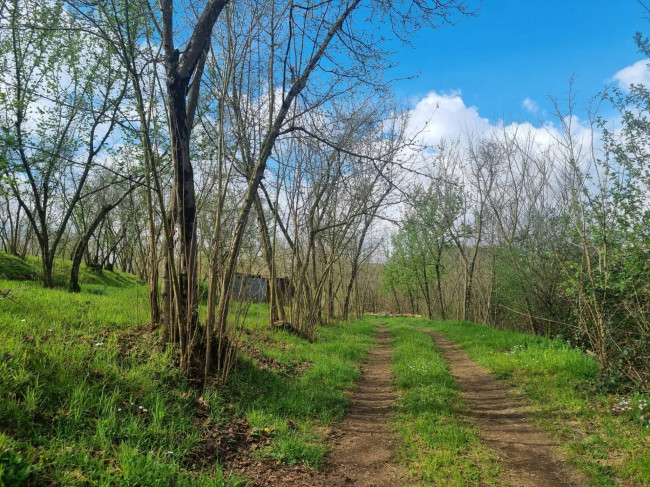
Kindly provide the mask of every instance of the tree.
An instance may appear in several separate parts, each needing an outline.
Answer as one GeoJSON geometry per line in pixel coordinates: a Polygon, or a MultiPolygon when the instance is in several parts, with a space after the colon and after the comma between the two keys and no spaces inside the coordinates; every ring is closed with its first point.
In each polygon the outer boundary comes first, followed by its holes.
{"type": "Polygon", "coordinates": [[[123,73],[114,67],[114,53],[73,28],[69,17],[59,4],[14,0],[7,8],[0,48],[2,52],[2,90],[4,146],[7,161],[3,169],[11,193],[27,217],[38,241],[43,265],[43,283],[45,287],[53,287],[52,269],[57,248],[66,231],[67,225],[78,202],[87,196],[84,187],[90,173],[107,149],[108,140],[117,122],[118,109],[126,91],[123,73]]]}

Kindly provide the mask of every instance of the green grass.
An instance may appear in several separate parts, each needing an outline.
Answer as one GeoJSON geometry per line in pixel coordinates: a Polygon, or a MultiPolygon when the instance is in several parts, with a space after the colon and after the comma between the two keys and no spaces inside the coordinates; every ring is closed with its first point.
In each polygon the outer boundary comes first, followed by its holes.
{"type": "MultiPolygon", "coordinates": [[[[327,426],[342,417],[348,402],[348,391],[359,374],[360,364],[373,342],[374,325],[368,321],[322,329],[313,344],[285,332],[261,326],[268,309],[263,305],[251,306],[245,339],[249,350],[256,350],[252,359],[242,355],[227,388],[199,391],[190,387],[182,374],[173,365],[173,357],[159,345],[159,332],[147,329],[146,289],[130,275],[105,271],[98,282],[86,271],[82,272],[82,293],[71,294],[61,289],[43,290],[37,282],[0,279],[0,289],[14,288],[14,300],[0,300],[0,486],[39,485],[82,486],[244,486],[243,480],[225,475],[213,456],[204,461],[196,455],[209,440],[204,433],[226,434],[231,425],[244,422],[264,439],[254,455],[290,464],[320,465],[327,450],[327,426]],[[197,416],[201,394],[208,405],[205,418],[197,416]],[[273,368],[263,365],[272,360],[273,368]]],[[[21,263],[0,253],[0,275],[13,276],[21,263]]]]}
{"type": "Polygon", "coordinates": [[[627,485],[650,486],[650,406],[643,407],[643,401],[650,405],[649,397],[636,394],[623,397],[605,394],[594,387],[598,377],[598,366],[593,358],[559,340],[551,340],[536,336],[500,330],[471,323],[433,322],[418,318],[410,323],[438,331],[465,349],[473,359],[493,372],[495,376],[510,382],[531,405],[530,417],[558,439],[568,459],[589,476],[592,485],[603,486],[621,485],[616,479],[620,479],[627,485]],[[620,403],[627,407],[631,409],[620,412],[611,410],[620,403]]]}
{"type": "Polygon", "coordinates": [[[257,456],[272,459],[291,465],[298,463],[318,468],[328,450],[327,435],[329,426],[343,417],[349,401],[349,391],[360,374],[360,365],[374,342],[375,325],[369,321],[358,321],[354,325],[344,324],[320,329],[316,341],[312,343],[282,330],[259,329],[255,335],[251,334],[247,336],[248,341],[255,343],[263,357],[272,361],[272,367],[259,368],[253,359],[245,359],[234,373],[228,387],[230,393],[228,398],[235,406],[235,414],[246,417],[252,429],[264,431],[267,427],[274,441],[258,450],[257,456]]]}
{"type": "MultiPolygon", "coordinates": [[[[41,286],[43,273],[40,259],[28,255],[25,259],[5,253],[0,251],[0,286],[2,286],[2,280],[15,281],[23,281],[19,284],[14,282],[14,286],[41,286]]],[[[87,268],[85,264],[81,264],[79,280],[81,285],[88,284],[103,287],[132,287],[136,282],[134,276],[117,271],[110,271],[96,272],[87,268]]],[[[68,287],[72,261],[56,259],[53,268],[53,279],[55,287],[68,287]]]]}
{"type": "Polygon", "coordinates": [[[411,318],[386,318],[381,321],[386,323],[394,337],[393,370],[400,397],[396,405],[396,428],[401,439],[399,454],[401,460],[422,485],[468,486],[499,485],[497,463],[483,447],[475,429],[458,416],[463,412],[463,404],[460,399],[458,387],[448,370],[444,361],[429,336],[411,327],[411,318]]]}

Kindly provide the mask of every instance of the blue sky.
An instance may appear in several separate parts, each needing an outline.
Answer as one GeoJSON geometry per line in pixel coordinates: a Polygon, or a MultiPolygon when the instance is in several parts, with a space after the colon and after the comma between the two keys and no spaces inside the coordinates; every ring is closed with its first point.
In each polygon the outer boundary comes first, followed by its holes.
{"type": "Polygon", "coordinates": [[[452,94],[480,116],[493,122],[499,119],[536,122],[550,117],[551,106],[548,96],[566,100],[570,77],[574,77],[574,88],[580,106],[604,87],[617,72],[644,58],[637,50],[632,37],[637,30],[650,34],[650,23],[641,4],[635,0],[564,0],[529,1],[523,0],[483,0],[477,16],[465,19],[457,25],[421,32],[415,40],[413,47],[400,47],[397,55],[401,65],[391,73],[395,76],[418,73],[418,78],[399,82],[395,86],[400,97],[406,97],[414,104],[432,92],[442,96],[452,94]],[[524,109],[523,102],[529,98],[528,108],[540,107],[537,111],[524,109]]]}

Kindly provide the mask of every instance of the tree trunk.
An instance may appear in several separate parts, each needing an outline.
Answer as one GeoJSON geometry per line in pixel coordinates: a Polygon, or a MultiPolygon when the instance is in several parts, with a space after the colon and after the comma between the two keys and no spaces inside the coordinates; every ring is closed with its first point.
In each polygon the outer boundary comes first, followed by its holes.
{"type": "Polygon", "coordinates": [[[438,253],[437,258],[435,265],[439,303],[440,307],[441,317],[442,320],[446,320],[446,312],[445,308],[442,288],[441,283],[441,248],[438,253]]]}
{"type": "Polygon", "coordinates": [[[394,299],[395,299],[397,314],[402,314],[401,306],[400,302],[398,298],[397,291],[393,284],[392,286],[391,284],[391,288],[394,299]]]}
{"type": "Polygon", "coordinates": [[[269,303],[269,317],[271,326],[278,320],[285,322],[286,318],[282,303],[279,302],[275,277],[273,270],[274,266],[273,259],[273,251],[270,237],[268,233],[268,229],[264,215],[263,209],[259,195],[255,195],[255,206],[258,223],[258,230],[260,235],[260,239],[262,243],[262,248],[269,275],[269,292],[270,296],[266,297],[269,303]]]}
{"type": "Polygon", "coordinates": [[[75,249],[71,271],[69,289],[70,292],[80,292],[79,279],[79,273],[80,265],[89,242],[98,226],[102,223],[110,211],[116,207],[134,190],[136,186],[132,186],[117,200],[110,204],[103,205],[85,232],[82,236],[75,249]]]}
{"type": "Polygon", "coordinates": [[[97,228],[106,216],[116,205],[104,205],[100,210],[93,221],[82,236],[75,248],[72,264],[70,277],[69,290],[71,292],[77,293],[81,291],[79,284],[79,272],[81,263],[89,242],[97,228]]]}
{"type": "MultiPolygon", "coordinates": [[[[424,289],[425,301],[427,309],[427,318],[432,321],[433,318],[433,313],[432,302],[428,277],[426,270],[426,263],[423,267],[423,275],[424,289]]],[[[423,261],[426,262],[426,260],[423,261]]]]}
{"type": "Polygon", "coordinates": [[[177,298],[178,307],[176,311],[179,318],[180,364],[182,371],[189,372],[191,358],[198,334],[198,287],[196,221],[196,205],[193,169],[190,160],[190,130],[188,123],[186,108],[186,93],[188,81],[177,73],[178,54],[176,51],[176,59],[171,59],[172,67],[168,69],[168,94],[171,152],[174,165],[174,183],[179,232],[178,239],[180,246],[180,267],[178,271],[179,294],[177,298]]]}
{"type": "Polygon", "coordinates": [[[53,259],[50,259],[49,252],[43,251],[42,259],[43,277],[43,287],[50,289],[54,288],[53,275],[53,259]]]}
{"type": "Polygon", "coordinates": [[[159,282],[158,284],[159,275],[157,246],[158,246],[157,236],[154,219],[154,214],[151,191],[151,173],[150,166],[151,164],[149,151],[145,151],[145,176],[147,184],[145,190],[149,236],[149,270],[148,275],[150,320],[152,325],[157,326],[160,322],[161,318],[159,302],[159,282]]]}

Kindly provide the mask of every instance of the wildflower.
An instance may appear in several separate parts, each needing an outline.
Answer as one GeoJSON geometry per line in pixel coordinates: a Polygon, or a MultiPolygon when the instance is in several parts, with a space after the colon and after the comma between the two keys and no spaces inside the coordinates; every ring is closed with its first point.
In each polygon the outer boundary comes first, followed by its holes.
{"type": "Polygon", "coordinates": [[[100,347],[104,345],[104,343],[102,342],[97,342],[93,345],[96,347],[100,347]]]}
{"type": "Polygon", "coordinates": [[[122,411],[122,408],[118,408],[117,411],[120,412],[122,411]]]}

